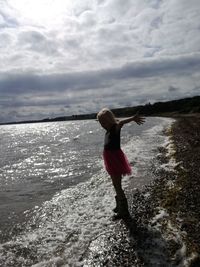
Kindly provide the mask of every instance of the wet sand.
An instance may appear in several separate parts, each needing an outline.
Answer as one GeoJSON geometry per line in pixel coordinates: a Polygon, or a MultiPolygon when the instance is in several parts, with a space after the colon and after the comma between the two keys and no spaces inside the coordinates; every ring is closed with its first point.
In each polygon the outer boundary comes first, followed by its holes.
{"type": "Polygon", "coordinates": [[[112,232],[106,232],[92,241],[85,254],[85,266],[134,266],[138,267],[145,266],[160,266],[164,267],[181,266],[200,266],[200,193],[200,115],[188,115],[184,116],[175,116],[176,120],[171,127],[166,133],[169,137],[170,143],[165,147],[159,147],[158,159],[161,168],[154,170],[156,179],[142,190],[136,190],[132,187],[126,192],[128,199],[131,219],[117,221],[112,232]]]}

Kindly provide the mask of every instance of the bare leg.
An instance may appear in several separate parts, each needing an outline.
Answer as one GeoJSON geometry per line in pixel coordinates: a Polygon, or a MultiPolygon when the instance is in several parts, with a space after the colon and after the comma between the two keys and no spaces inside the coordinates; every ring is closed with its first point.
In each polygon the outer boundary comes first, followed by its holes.
{"type": "Polygon", "coordinates": [[[124,192],[122,188],[122,177],[120,176],[116,177],[111,177],[113,185],[115,189],[117,197],[120,199],[126,198],[125,197],[125,196],[124,192]]]}
{"type": "Polygon", "coordinates": [[[112,182],[116,192],[116,197],[117,207],[115,209],[117,213],[117,215],[115,217],[116,219],[121,218],[127,217],[129,216],[128,205],[126,197],[124,192],[122,188],[122,177],[120,176],[116,177],[110,177],[112,178],[112,182]]]}

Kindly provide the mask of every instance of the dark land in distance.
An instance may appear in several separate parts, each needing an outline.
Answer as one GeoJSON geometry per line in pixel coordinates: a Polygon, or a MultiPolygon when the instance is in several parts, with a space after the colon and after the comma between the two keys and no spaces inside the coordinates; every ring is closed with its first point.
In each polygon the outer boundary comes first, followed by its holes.
{"type": "MultiPolygon", "coordinates": [[[[133,116],[137,111],[140,115],[149,116],[167,116],[172,117],[177,115],[177,114],[200,113],[200,96],[194,96],[194,97],[179,99],[180,100],[175,100],[163,102],[157,102],[153,104],[150,103],[133,107],[128,107],[113,109],[112,110],[117,117],[122,117],[133,116]]],[[[92,119],[96,119],[96,117],[97,113],[92,113],[90,114],[85,114],[66,116],[51,118],[47,118],[40,120],[17,121],[14,122],[0,123],[0,125],[12,124],[33,123],[49,122],[62,121],[79,120],[92,119]]]]}

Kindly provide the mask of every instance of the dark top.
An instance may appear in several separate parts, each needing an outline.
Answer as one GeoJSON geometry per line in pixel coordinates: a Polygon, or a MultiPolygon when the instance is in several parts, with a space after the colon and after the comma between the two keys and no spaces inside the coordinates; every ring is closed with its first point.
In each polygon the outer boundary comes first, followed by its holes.
{"type": "Polygon", "coordinates": [[[117,129],[117,124],[114,124],[109,131],[106,132],[104,142],[104,149],[107,150],[116,150],[120,149],[120,129],[117,129]]]}

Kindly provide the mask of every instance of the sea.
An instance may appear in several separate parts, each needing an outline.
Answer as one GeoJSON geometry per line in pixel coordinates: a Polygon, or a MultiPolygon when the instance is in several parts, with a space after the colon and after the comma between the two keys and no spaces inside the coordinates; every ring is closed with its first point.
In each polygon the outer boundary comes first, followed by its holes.
{"type": "MultiPolygon", "coordinates": [[[[37,267],[60,266],[84,266],[84,256],[93,239],[106,231],[113,229],[115,222],[111,220],[115,194],[110,178],[104,169],[102,157],[103,141],[105,132],[95,120],[69,121],[41,123],[6,125],[0,126],[0,266],[4,267],[11,266],[32,266],[37,267]]],[[[159,163],[156,159],[159,152],[159,147],[166,143],[167,137],[164,131],[171,126],[172,120],[168,118],[148,117],[143,125],[131,123],[124,126],[121,133],[121,145],[131,164],[133,172],[131,176],[124,177],[123,186],[126,192],[130,185],[136,190],[140,189],[151,182],[154,178],[152,167],[157,168],[159,163]]]]}

